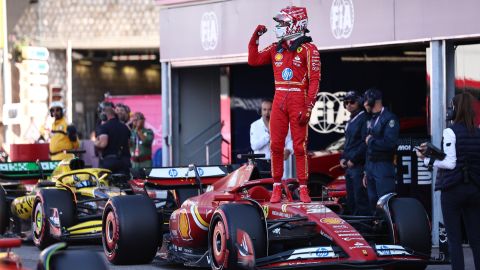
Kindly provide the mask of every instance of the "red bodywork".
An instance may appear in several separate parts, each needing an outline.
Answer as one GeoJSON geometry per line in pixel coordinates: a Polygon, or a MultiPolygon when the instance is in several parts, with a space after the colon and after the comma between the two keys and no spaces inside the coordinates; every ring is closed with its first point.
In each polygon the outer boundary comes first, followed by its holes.
{"type": "Polygon", "coordinates": [[[21,239],[17,238],[6,238],[4,239],[0,239],[0,248],[5,249],[7,249],[7,252],[1,252],[0,255],[0,269],[3,270],[19,270],[26,269],[22,267],[21,261],[19,256],[9,250],[12,248],[19,247],[21,246],[21,239]]]}
{"type": "MultiPolygon", "coordinates": [[[[203,185],[209,185],[205,193],[188,199],[182,203],[180,207],[171,214],[169,221],[169,244],[175,248],[167,249],[170,253],[203,254],[208,248],[208,233],[210,229],[210,222],[214,213],[220,205],[234,203],[255,204],[262,208],[268,224],[275,220],[302,217],[316,236],[322,235],[345,253],[342,257],[327,258],[323,255],[330,253],[318,250],[310,252],[315,255],[300,255],[295,258],[293,253],[289,258],[264,262],[256,268],[292,267],[334,263],[346,263],[375,265],[384,261],[390,261],[400,259],[404,261],[419,261],[420,258],[413,256],[379,256],[377,252],[355,228],[337,215],[336,210],[342,208],[333,200],[308,203],[302,203],[291,198],[295,197],[293,192],[298,184],[297,180],[291,179],[282,182],[286,193],[281,203],[269,203],[273,182],[273,178],[255,179],[258,173],[253,165],[247,164],[223,177],[205,177],[201,179],[203,185]],[[296,187],[290,189],[289,184],[296,187]]],[[[173,184],[177,187],[195,185],[195,179],[188,178],[154,179],[150,178],[149,183],[165,187],[173,184]]],[[[143,181],[137,179],[133,184],[139,188],[143,185],[143,181]]],[[[300,250],[314,249],[318,247],[306,247],[300,250]]]]}

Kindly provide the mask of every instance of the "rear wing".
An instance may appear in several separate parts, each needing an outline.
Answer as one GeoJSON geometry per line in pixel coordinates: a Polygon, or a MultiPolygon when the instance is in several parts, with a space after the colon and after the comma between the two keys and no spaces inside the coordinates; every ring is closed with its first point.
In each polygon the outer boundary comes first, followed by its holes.
{"type": "MultiPolygon", "coordinates": [[[[189,167],[163,167],[161,168],[152,168],[148,173],[146,179],[150,182],[154,183],[158,185],[170,186],[190,186],[196,184],[195,179],[195,175],[194,171],[189,171],[189,167]]],[[[197,167],[197,171],[200,177],[201,181],[203,185],[210,185],[220,179],[229,174],[232,170],[231,166],[227,165],[215,165],[213,166],[201,166],[197,167]]]]}
{"type": "Polygon", "coordinates": [[[0,163],[0,180],[6,180],[10,181],[15,180],[24,180],[40,178],[51,175],[54,169],[56,168],[60,161],[43,161],[35,162],[14,162],[0,163]]]}

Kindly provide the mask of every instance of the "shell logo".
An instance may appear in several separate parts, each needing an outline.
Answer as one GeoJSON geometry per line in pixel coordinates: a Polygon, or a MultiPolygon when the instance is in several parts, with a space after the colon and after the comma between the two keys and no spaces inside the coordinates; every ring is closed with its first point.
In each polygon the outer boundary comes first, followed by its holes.
{"type": "Polygon", "coordinates": [[[281,53],[277,53],[274,58],[275,58],[275,61],[281,61],[283,59],[283,55],[281,53]]]}
{"type": "Polygon", "coordinates": [[[179,220],[178,229],[181,237],[185,240],[190,240],[192,239],[190,233],[191,231],[188,216],[186,212],[181,212],[179,215],[179,220]]]}
{"type": "Polygon", "coordinates": [[[334,225],[343,224],[344,222],[345,221],[339,218],[332,217],[330,218],[323,218],[319,221],[326,224],[334,225]]]}

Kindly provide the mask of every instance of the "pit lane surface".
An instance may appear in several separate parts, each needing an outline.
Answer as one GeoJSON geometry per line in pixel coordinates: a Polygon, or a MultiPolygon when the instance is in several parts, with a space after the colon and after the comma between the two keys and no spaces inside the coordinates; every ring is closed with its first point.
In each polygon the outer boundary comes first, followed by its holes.
{"type": "MultiPolygon", "coordinates": [[[[36,266],[40,251],[33,244],[29,243],[23,243],[22,247],[12,250],[22,258],[23,266],[32,269],[36,269],[36,266]]],[[[171,270],[192,269],[177,265],[178,266],[167,265],[163,262],[156,258],[151,264],[144,265],[116,266],[112,265],[107,262],[109,269],[118,269],[141,270],[171,270]]],[[[91,250],[96,252],[104,258],[102,247],[101,245],[73,245],[69,246],[69,250],[80,249],[87,250],[91,250]]],[[[465,269],[474,269],[472,254],[470,249],[464,248],[466,262],[465,269]]],[[[428,267],[427,266],[427,270],[449,270],[451,269],[450,265],[432,265],[428,267]]],[[[438,253],[434,249],[434,254],[438,253]]]]}

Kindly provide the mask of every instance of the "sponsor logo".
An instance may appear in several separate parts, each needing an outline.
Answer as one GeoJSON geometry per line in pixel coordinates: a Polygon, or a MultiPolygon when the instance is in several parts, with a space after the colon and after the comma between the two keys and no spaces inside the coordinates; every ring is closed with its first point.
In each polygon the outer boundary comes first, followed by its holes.
{"type": "Polygon", "coordinates": [[[333,225],[332,227],[336,229],[347,229],[350,228],[346,225],[333,225]]]}
{"type": "Polygon", "coordinates": [[[327,257],[328,257],[330,252],[329,249],[328,249],[324,247],[321,247],[317,249],[316,252],[317,257],[322,257],[320,258],[327,257]]]}
{"type": "Polygon", "coordinates": [[[362,250],[362,252],[366,257],[368,254],[367,250],[362,250]]]}
{"type": "Polygon", "coordinates": [[[293,77],[293,73],[292,69],[288,68],[285,68],[282,72],[282,78],[286,81],[288,81],[292,79],[293,77]]]}
{"type": "Polygon", "coordinates": [[[282,212],[287,212],[287,206],[289,205],[285,204],[282,204],[281,208],[282,212]]]}
{"type": "Polygon", "coordinates": [[[332,241],[332,237],[330,236],[322,230],[321,229],[320,234],[331,241],[332,241]]]}
{"type": "Polygon", "coordinates": [[[350,237],[352,238],[348,237],[344,237],[346,238],[341,238],[345,241],[360,240],[365,240],[363,238],[357,237],[350,237]]]}
{"type": "Polygon", "coordinates": [[[354,8],[352,0],[334,0],[331,7],[330,12],[330,25],[332,34],[336,39],[349,38],[353,30],[354,24],[354,8]]]}
{"type": "Polygon", "coordinates": [[[269,214],[269,207],[268,205],[264,205],[263,207],[262,205],[263,212],[265,217],[267,218],[269,214]]]}
{"type": "Polygon", "coordinates": [[[360,234],[358,233],[349,233],[345,234],[339,234],[337,235],[343,237],[348,236],[360,236],[360,234]]]}
{"type": "Polygon", "coordinates": [[[219,26],[216,14],[213,12],[206,12],[203,13],[200,25],[201,27],[201,42],[203,49],[207,51],[216,49],[219,38],[219,26]]]}
{"type": "Polygon", "coordinates": [[[279,61],[281,62],[275,62],[275,66],[278,67],[282,66],[283,64],[283,62],[279,61]]]}
{"type": "Polygon", "coordinates": [[[276,235],[280,235],[281,229],[280,228],[276,228],[271,232],[276,235]]]}
{"type": "Polygon", "coordinates": [[[279,62],[280,61],[283,59],[283,54],[279,53],[276,53],[274,57],[275,61],[279,62]]]}
{"type": "Polygon", "coordinates": [[[273,212],[272,210],[272,215],[281,217],[286,218],[291,218],[292,216],[292,214],[280,212],[274,210],[273,212]]]}
{"type": "Polygon", "coordinates": [[[302,47],[298,47],[296,51],[298,52],[296,53],[301,53],[303,49],[302,47]]]}
{"type": "Polygon", "coordinates": [[[170,177],[174,178],[178,176],[178,172],[177,170],[172,168],[172,169],[169,170],[168,173],[170,177]]]}
{"type": "Polygon", "coordinates": [[[345,221],[339,218],[323,218],[319,221],[322,223],[333,225],[339,224],[343,224],[345,221]]]}

